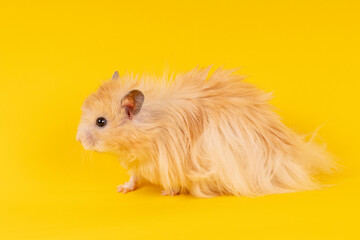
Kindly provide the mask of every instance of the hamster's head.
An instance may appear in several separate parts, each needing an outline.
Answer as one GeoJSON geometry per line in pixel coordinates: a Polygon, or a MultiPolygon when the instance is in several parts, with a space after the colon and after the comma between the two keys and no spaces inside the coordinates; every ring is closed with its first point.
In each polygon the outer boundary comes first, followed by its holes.
{"type": "Polygon", "coordinates": [[[87,150],[92,150],[100,152],[116,152],[122,148],[129,147],[137,139],[135,139],[139,134],[136,121],[144,101],[144,95],[140,90],[134,89],[126,91],[123,88],[119,80],[119,75],[116,71],[111,81],[109,81],[102,84],[97,91],[89,96],[85,101],[81,109],[82,113],[76,138],[83,146],[87,150]]]}

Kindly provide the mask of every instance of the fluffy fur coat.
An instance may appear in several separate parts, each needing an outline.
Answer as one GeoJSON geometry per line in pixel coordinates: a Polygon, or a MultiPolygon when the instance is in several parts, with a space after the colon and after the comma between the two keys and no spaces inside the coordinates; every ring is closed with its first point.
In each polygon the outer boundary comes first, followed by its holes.
{"type": "Polygon", "coordinates": [[[83,113],[77,136],[86,149],[119,154],[123,164],[133,177],[129,183],[119,186],[122,192],[134,190],[141,179],[163,187],[165,194],[189,193],[198,197],[209,197],[221,195],[253,196],[313,189],[318,188],[320,184],[313,178],[320,172],[330,172],[333,162],[322,146],[305,140],[284,125],[269,103],[272,94],[266,93],[243,81],[241,76],[234,74],[233,70],[218,69],[209,76],[210,68],[202,69],[196,68],[190,72],[168,79],[165,74],[162,78],[127,76],[120,78],[116,72],[113,79],[101,85],[99,89],[87,98],[82,108],[83,113]],[[107,125],[101,128],[94,124],[99,117],[107,118],[107,125]],[[143,97],[138,100],[136,95],[128,95],[131,90],[137,90],[143,97]]]}

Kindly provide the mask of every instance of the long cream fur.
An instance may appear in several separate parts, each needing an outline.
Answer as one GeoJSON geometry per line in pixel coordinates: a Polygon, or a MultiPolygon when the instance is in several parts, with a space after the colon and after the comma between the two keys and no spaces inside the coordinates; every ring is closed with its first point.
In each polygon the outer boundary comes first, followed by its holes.
{"type": "Polygon", "coordinates": [[[188,193],[198,197],[209,197],[221,195],[254,196],[319,188],[319,184],[314,178],[317,174],[330,171],[334,165],[332,160],[322,147],[310,141],[306,141],[284,125],[269,103],[272,94],[266,93],[243,81],[241,76],[234,74],[234,70],[218,69],[209,76],[210,68],[202,69],[196,68],[190,72],[171,78],[164,77],[158,78],[149,76],[139,77],[130,76],[118,77],[101,85],[98,91],[88,97],[82,107],[83,113],[77,136],[86,149],[120,154],[123,164],[136,179],[143,179],[161,186],[167,194],[188,193]],[[139,113],[132,119],[126,119],[120,101],[132,89],[140,90],[145,95],[145,100],[139,113]],[[103,128],[96,127],[95,122],[98,117],[104,117],[109,120],[107,126],[103,128]]]}

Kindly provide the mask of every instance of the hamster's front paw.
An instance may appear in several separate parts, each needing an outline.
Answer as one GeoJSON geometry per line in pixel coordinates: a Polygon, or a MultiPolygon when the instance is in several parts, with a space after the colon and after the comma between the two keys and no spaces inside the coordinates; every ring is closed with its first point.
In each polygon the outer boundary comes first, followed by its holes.
{"type": "Polygon", "coordinates": [[[128,181],[127,183],[125,183],[122,185],[118,185],[117,188],[117,192],[120,193],[127,193],[131,191],[134,191],[135,190],[135,186],[134,184],[130,184],[128,181]]]}
{"type": "Polygon", "coordinates": [[[174,196],[180,194],[180,191],[177,189],[172,189],[168,190],[163,190],[161,193],[162,196],[174,196]]]}
{"type": "Polygon", "coordinates": [[[129,181],[130,182],[127,182],[121,185],[117,186],[117,192],[120,193],[120,192],[123,193],[127,193],[131,191],[134,191],[136,188],[138,180],[138,177],[134,175],[132,175],[129,181]]]}

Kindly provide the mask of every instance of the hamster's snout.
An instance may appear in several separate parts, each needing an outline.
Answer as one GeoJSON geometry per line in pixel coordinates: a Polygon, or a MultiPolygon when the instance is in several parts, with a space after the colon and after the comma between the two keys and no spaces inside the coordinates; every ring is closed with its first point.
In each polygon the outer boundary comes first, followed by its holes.
{"type": "Polygon", "coordinates": [[[85,134],[79,133],[76,136],[76,140],[80,142],[86,150],[92,150],[94,147],[96,141],[92,134],[88,132],[83,133],[85,134]]]}

